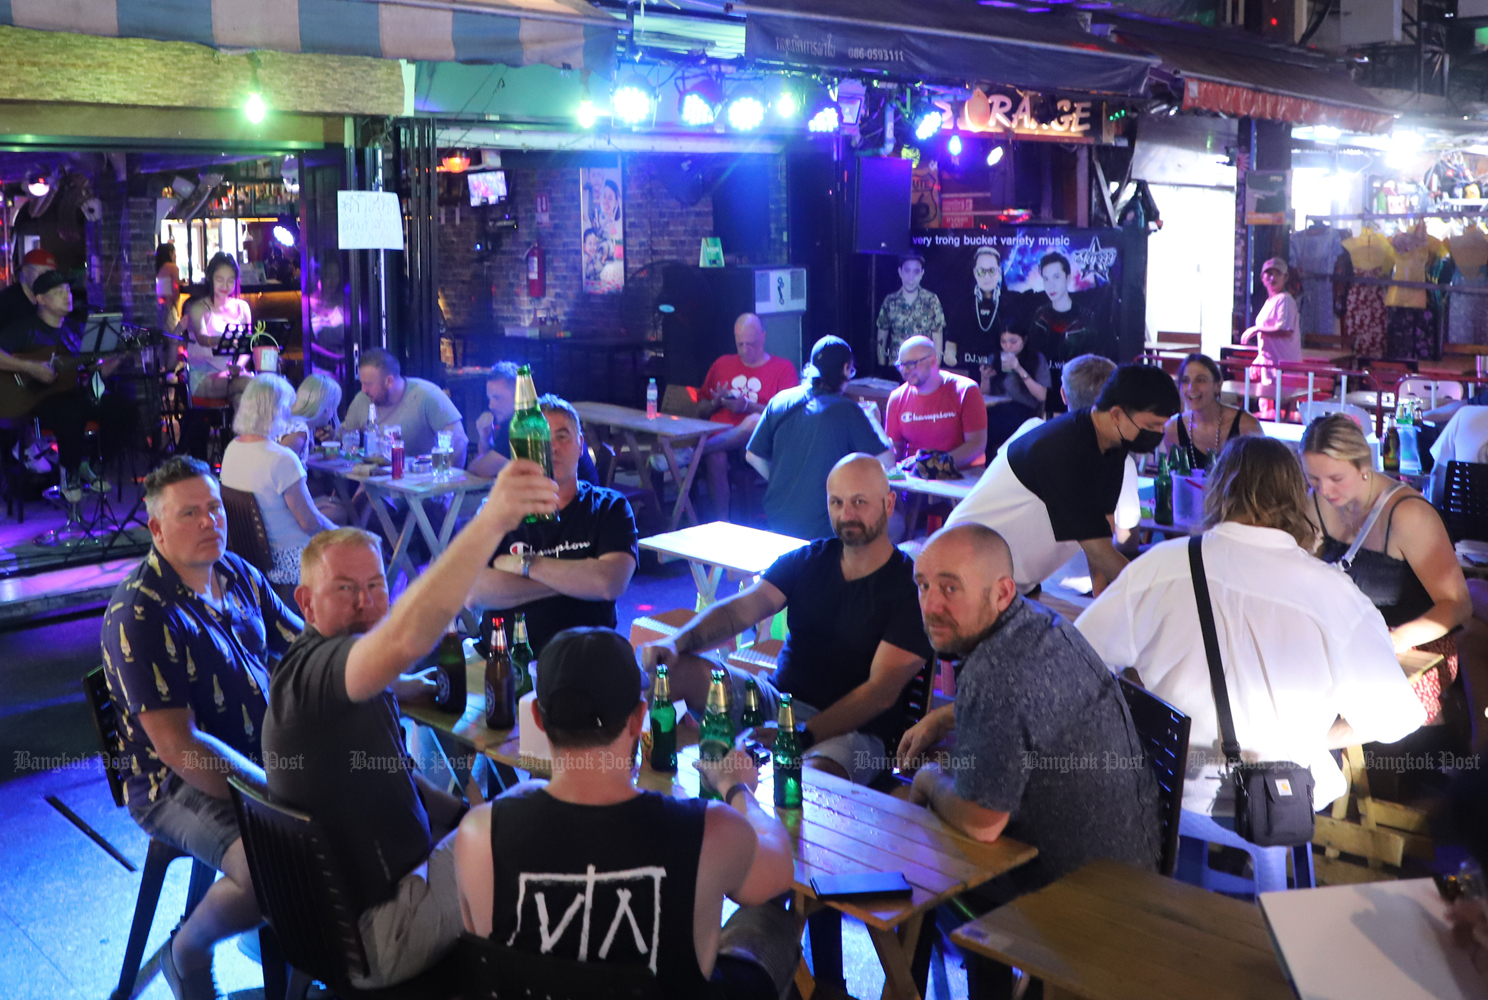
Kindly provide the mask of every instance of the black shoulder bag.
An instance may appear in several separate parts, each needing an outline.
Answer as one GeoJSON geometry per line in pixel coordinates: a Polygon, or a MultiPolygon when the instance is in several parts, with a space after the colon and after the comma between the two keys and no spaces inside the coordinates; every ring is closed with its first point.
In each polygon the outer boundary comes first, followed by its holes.
{"type": "Polygon", "coordinates": [[[1202,555],[1202,536],[1193,536],[1189,543],[1190,567],[1228,775],[1234,789],[1235,801],[1234,823],[1236,833],[1257,846],[1293,846],[1310,842],[1315,828],[1312,795],[1314,780],[1309,768],[1293,762],[1244,763],[1235,731],[1202,555]]]}

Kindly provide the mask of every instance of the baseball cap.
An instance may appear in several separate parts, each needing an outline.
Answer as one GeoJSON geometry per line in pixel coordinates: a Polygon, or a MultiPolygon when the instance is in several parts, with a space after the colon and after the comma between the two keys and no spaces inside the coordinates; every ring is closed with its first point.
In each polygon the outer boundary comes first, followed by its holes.
{"type": "Polygon", "coordinates": [[[537,661],[536,695],[546,726],[568,731],[591,730],[621,724],[641,701],[642,676],[630,643],[611,628],[582,627],[562,630],[545,646],[537,661]]]}
{"type": "Polygon", "coordinates": [[[58,287],[69,284],[68,278],[59,271],[54,270],[45,272],[36,278],[32,286],[33,294],[39,296],[47,293],[58,287]]]}
{"type": "Polygon", "coordinates": [[[1278,270],[1283,273],[1288,272],[1289,268],[1288,263],[1280,257],[1273,257],[1265,261],[1262,267],[1262,272],[1270,270],[1278,270]]]}
{"type": "Polygon", "coordinates": [[[22,265],[31,265],[48,267],[54,269],[58,268],[54,255],[43,249],[38,248],[30,251],[22,257],[22,265]]]}
{"type": "Polygon", "coordinates": [[[841,372],[844,366],[854,359],[851,349],[844,339],[829,335],[818,340],[812,348],[809,365],[802,371],[806,378],[820,377],[827,372],[841,372]]]}

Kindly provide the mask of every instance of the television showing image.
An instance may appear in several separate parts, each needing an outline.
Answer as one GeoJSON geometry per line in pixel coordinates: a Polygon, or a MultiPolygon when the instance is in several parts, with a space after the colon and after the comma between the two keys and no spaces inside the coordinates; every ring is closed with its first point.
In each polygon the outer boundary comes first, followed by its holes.
{"type": "Polygon", "coordinates": [[[495,204],[506,199],[508,194],[505,173],[502,169],[467,173],[466,175],[472,207],[495,204]]]}

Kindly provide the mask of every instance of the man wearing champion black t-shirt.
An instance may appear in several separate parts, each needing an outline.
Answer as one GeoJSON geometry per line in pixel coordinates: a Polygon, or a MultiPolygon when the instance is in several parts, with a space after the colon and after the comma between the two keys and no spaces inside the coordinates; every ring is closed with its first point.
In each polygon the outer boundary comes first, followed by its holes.
{"type": "Polygon", "coordinates": [[[1081,549],[1088,557],[1095,594],[1099,594],[1127,563],[1112,542],[1114,515],[1121,492],[1127,454],[1151,453],[1161,442],[1165,422],[1181,408],[1173,378],[1158,368],[1128,364],[1117,369],[1106,383],[1094,408],[1075,410],[1031,430],[1005,445],[977,484],[946,520],[946,526],[972,522],[996,530],[1008,543],[1013,555],[1015,581],[1021,593],[1028,593],[1081,549]]]}
{"type": "Polygon", "coordinates": [[[551,429],[554,479],[559,485],[560,510],[558,520],[523,524],[502,539],[488,567],[480,572],[466,600],[471,608],[497,609],[526,615],[529,639],[536,654],[562,629],[583,626],[614,628],[617,624],[615,602],[625,591],[639,561],[638,534],[630,503],[618,491],[594,486],[578,478],[579,461],[585,447],[579,418],[572,405],[556,396],[543,395],[538,401],[551,429]]]}
{"type": "MultiPolygon", "coordinates": [[[[669,665],[673,696],[697,707],[705,704],[711,669],[720,664],[699,655],[720,647],[755,623],[785,609],[790,632],[772,679],[757,678],[766,719],[777,717],[779,692],[792,693],[797,723],[803,723],[804,763],[865,784],[885,768],[885,741],[894,739],[905,723],[899,703],[904,689],[932,654],[921,622],[911,560],[893,546],[885,530],[895,502],[885,472],[875,457],[859,453],[840,460],[827,480],[827,505],[836,538],[817,540],[778,559],[753,586],[699,615],[674,637],[643,647],[643,661],[650,672],[659,664],[669,665]]],[[[735,695],[735,713],[743,712],[745,672],[728,668],[735,695]]]]}

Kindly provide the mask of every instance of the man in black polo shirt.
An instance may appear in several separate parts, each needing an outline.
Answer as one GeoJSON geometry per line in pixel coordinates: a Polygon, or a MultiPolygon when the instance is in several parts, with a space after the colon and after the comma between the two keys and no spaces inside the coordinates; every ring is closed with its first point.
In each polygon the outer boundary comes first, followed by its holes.
{"type": "MultiPolygon", "coordinates": [[[[779,692],[792,693],[797,721],[803,724],[804,763],[865,784],[885,768],[885,744],[903,728],[901,694],[932,654],[920,621],[911,560],[894,546],[885,530],[895,502],[885,472],[875,457],[859,453],[842,458],[827,479],[827,506],[836,537],[817,540],[779,558],[752,587],[707,609],[674,637],[643,647],[643,660],[649,672],[658,664],[669,665],[673,696],[699,708],[705,704],[710,671],[719,664],[698,654],[718,648],[756,623],[785,608],[790,632],[772,679],[757,678],[766,719],[776,718],[779,692]]],[[[744,680],[751,675],[729,667],[736,713],[742,713],[744,680]]]]}
{"type": "Polygon", "coordinates": [[[1093,408],[1075,410],[1029,431],[1006,445],[968,495],[947,518],[946,526],[972,522],[996,530],[1010,545],[1018,590],[1026,594],[1082,549],[1089,561],[1095,593],[1099,594],[1127,563],[1112,542],[1114,515],[1121,492],[1127,454],[1151,453],[1160,445],[1166,421],[1181,408],[1173,378],[1158,368],[1128,364],[1114,371],[1093,408]]]}
{"type": "MultiPolygon", "coordinates": [[[[97,458],[107,459],[129,439],[138,417],[133,402],[113,393],[95,394],[90,383],[91,368],[78,371],[79,386],[44,397],[30,411],[56,439],[64,494],[71,501],[80,500],[82,484],[97,484],[106,492],[107,486],[85,460],[86,423],[97,422],[102,453],[97,458]]],[[[72,290],[63,274],[51,269],[38,276],[33,285],[36,311],[0,329],[0,372],[17,372],[32,389],[51,385],[60,375],[52,359],[17,357],[45,351],[58,357],[76,354],[83,332],[69,316],[73,308],[72,290]]],[[[106,378],[118,364],[116,360],[105,360],[98,370],[106,378]]]]}
{"type": "Polygon", "coordinates": [[[521,525],[501,539],[488,568],[480,571],[466,601],[472,607],[525,613],[532,650],[539,654],[550,638],[563,629],[582,626],[614,628],[617,624],[615,602],[628,586],[639,560],[638,535],[630,503],[617,491],[592,485],[577,475],[585,444],[579,418],[571,404],[554,395],[543,395],[538,401],[551,429],[554,479],[559,484],[559,519],[521,525]]]}
{"type": "Polygon", "coordinates": [[[353,985],[370,990],[409,979],[439,959],[460,934],[461,918],[453,867],[453,831],[462,812],[459,801],[422,781],[405,751],[399,721],[399,698],[429,696],[433,686],[423,677],[402,675],[429,653],[459,611],[470,583],[497,541],[528,514],[556,510],[556,487],[533,462],[512,462],[502,471],[482,509],[390,611],[379,539],[358,528],[320,532],[304,550],[296,596],[307,624],[271,677],[262,737],[269,790],[278,798],[311,811],[323,825],[350,882],[370,973],[353,985]]]}

